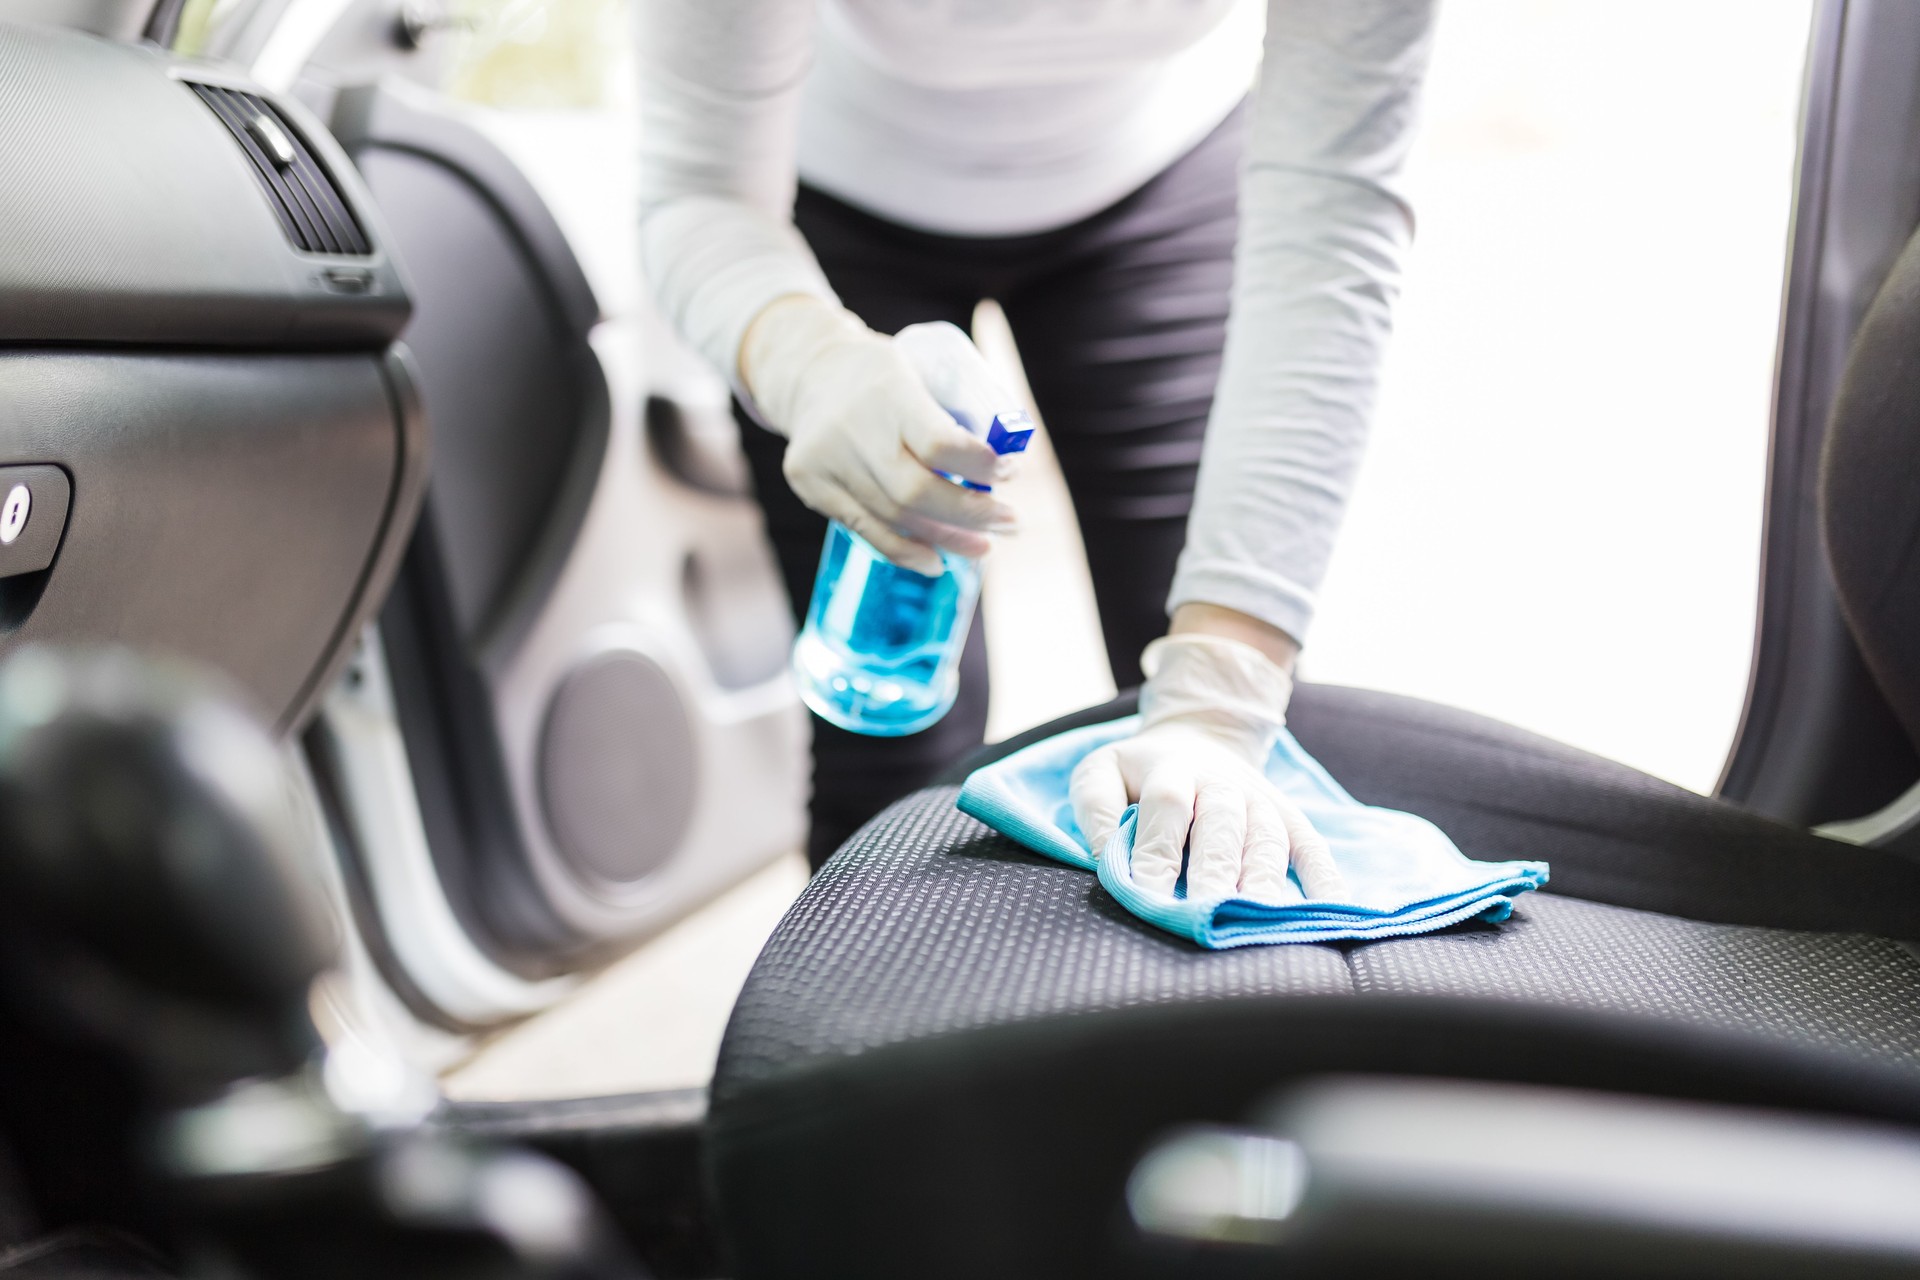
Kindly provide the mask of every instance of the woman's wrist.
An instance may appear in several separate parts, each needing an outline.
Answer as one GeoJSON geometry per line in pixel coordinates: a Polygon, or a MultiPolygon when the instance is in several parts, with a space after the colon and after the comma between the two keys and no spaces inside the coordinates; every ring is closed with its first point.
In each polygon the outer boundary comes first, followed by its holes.
{"type": "Polygon", "coordinates": [[[816,295],[792,293],[779,296],[762,307],[744,330],[736,359],[740,385],[764,405],[770,392],[761,388],[762,376],[769,368],[778,368],[788,381],[796,370],[788,366],[805,367],[806,359],[789,349],[797,342],[808,356],[825,341],[841,336],[850,327],[845,309],[816,295]]]}
{"type": "Polygon", "coordinates": [[[1218,636],[1250,646],[1288,673],[1292,673],[1300,648],[1298,641],[1286,632],[1250,615],[1226,607],[1196,602],[1180,604],[1173,612],[1168,635],[1195,634],[1218,636]]]}
{"type": "Polygon", "coordinates": [[[850,376],[847,363],[871,362],[875,345],[885,350],[887,344],[840,304],[808,294],[788,294],[770,301],[752,320],[742,340],[737,360],[743,399],[758,423],[790,440],[806,416],[806,404],[824,394],[831,396],[836,385],[850,376]]]}

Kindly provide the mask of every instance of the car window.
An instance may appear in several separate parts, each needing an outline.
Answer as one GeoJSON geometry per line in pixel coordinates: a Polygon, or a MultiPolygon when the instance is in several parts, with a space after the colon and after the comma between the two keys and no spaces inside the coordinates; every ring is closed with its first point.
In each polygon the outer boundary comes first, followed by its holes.
{"type": "Polygon", "coordinates": [[[207,54],[217,49],[220,35],[243,22],[258,6],[259,0],[186,0],[174,35],[173,50],[191,56],[207,54]]]}
{"type": "Polygon", "coordinates": [[[1772,380],[1809,5],[1800,0],[1685,5],[1486,2],[1444,8],[1421,132],[1408,177],[1419,222],[1373,439],[1302,668],[1309,678],[1396,690],[1487,713],[1705,791],[1714,785],[1742,710],[1752,646],[1772,380]]]}
{"type": "Polygon", "coordinates": [[[443,88],[454,98],[498,107],[528,109],[585,109],[606,105],[610,95],[619,92],[614,78],[628,69],[627,7],[623,0],[463,0],[454,10],[463,31],[443,88]]]}

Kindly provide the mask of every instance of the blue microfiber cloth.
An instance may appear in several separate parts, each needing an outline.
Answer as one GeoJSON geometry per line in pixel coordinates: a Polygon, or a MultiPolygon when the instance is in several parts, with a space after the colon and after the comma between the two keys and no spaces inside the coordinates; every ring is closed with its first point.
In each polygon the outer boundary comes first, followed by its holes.
{"type": "Polygon", "coordinates": [[[1073,866],[1096,871],[1102,885],[1133,915],[1212,949],[1261,944],[1378,939],[1426,932],[1475,917],[1498,923],[1511,915],[1513,896],[1546,883],[1549,868],[1539,861],[1481,862],[1466,858],[1443,832],[1420,816],[1358,803],[1283,729],[1267,764],[1266,775],[1301,811],[1327,841],[1353,901],[1308,901],[1294,875],[1287,881],[1294,897],[1284,904],[1235,898],[1198,902],[1186,898],[1184,872],[1172,898],[1138,888],[1132,880],[1131,861],[1136,807],[1127,810],[1117,833],[1096,859],[1074,820],[1068,790],[1072,769],[1091,751],[1136,731],[1138,716],[1072,730],[1028,747],[976,771],[964,782],[958,808],[1036,852],[1073,866]]]}

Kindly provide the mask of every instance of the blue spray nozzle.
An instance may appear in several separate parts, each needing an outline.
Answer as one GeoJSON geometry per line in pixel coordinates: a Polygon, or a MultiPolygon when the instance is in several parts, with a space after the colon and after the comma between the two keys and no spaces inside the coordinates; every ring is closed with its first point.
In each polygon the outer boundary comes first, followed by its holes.
{"type": "Polygon", "coordinates": [[[1013,410],[995,415],[986,434],[987,442],[997,454],[1003,455],[1021,453],[1027,449],[1034,430],[1034,424],[1030,414],[1023,410],[1013,410]]]}
{"type": "MultiPolygon", "coordinates": [[[[990,422],[984,438],[997,454],[1004,455],[1022,453],[1028,448],[1034,429],[1033,417],[1024,410],[1010,410],[995,415],[990,422]]],[[[948,477],[956,480],[962,487],[979,492],[991,492],[991,487],[955,477],[948,477]]]]}

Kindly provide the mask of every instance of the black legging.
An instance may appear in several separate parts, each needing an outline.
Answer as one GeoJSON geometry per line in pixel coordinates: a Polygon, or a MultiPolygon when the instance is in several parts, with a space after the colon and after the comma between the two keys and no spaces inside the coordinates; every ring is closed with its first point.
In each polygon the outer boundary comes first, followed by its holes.
{"type": "MultiPolygon", "coordinates": [[[[912,323],[946,320],[966,329],[980,299],[996,298],[1005,312],[1075,505],[1114,679],[1123,688],[1139,681],[1139,653],[1166,625],[1164,605],[1181,546],[1225,338],[1236,226],[1236,176],[1245,128],[1240,111],[1142,189],[1093,217],[1052,232],[981,239],[930,234],[889,223],[803,185],[794,219],[844,303],[874,329],[890,334],[912,323]]],[[[817,868],[867,819],[982,742],[989,700],[984,627],[974,625],[961,662],[959,700],[942,722],[899,740],[864,737],[813,719],[814,767],[808,859],[817,868]]],[[[808,604],[826,521],[798,502],[781,474],[784,440],[754,424],[736,408],[744,448],[797,622],[808,604]]]]}

